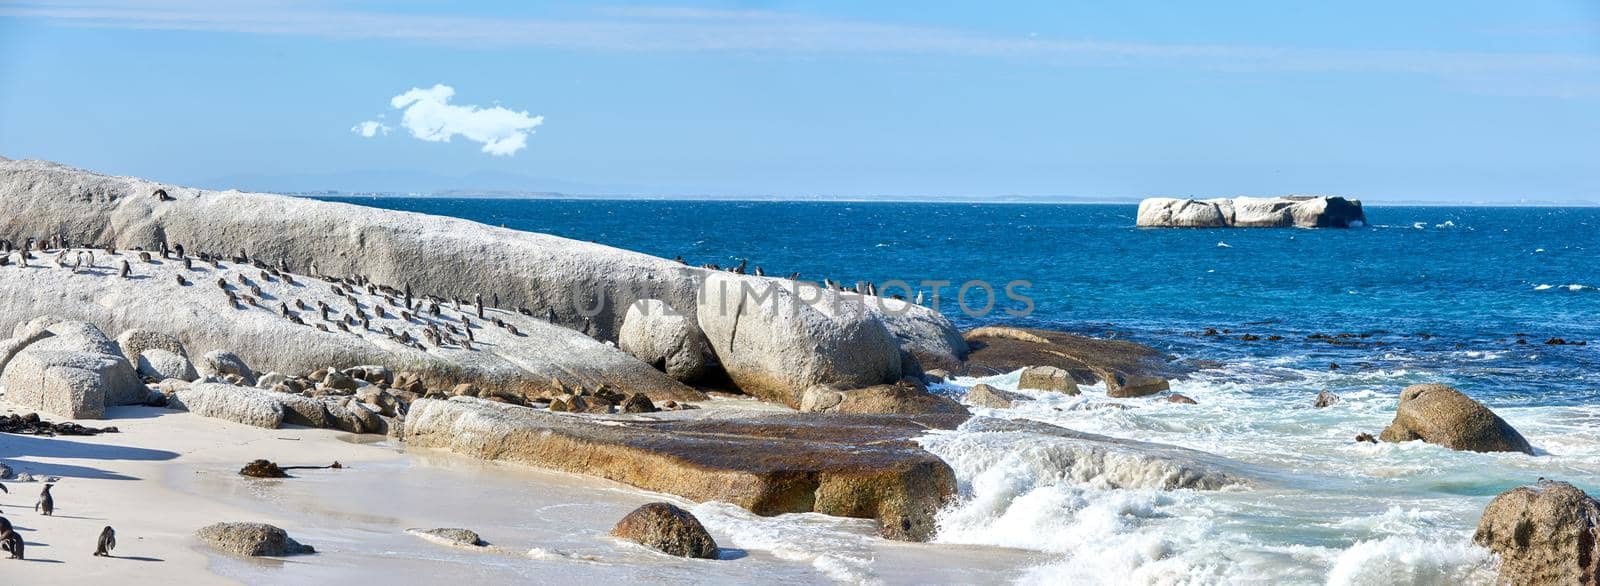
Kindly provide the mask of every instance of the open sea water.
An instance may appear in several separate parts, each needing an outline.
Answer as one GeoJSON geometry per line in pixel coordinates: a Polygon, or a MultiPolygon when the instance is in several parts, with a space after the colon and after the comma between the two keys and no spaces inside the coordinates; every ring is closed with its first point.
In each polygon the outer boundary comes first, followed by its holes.
{"type": "MultiPolygon", "coordinates": [[[[1133,205],[1029,205],[808,202],[710,202],[381,198],[327,198],[363,205],[451,216],[727,267],[745,259],[770,274],[839,281],[944,281],[939,308],[961,327],[1008,323],[1133,340],[1213,366],[1172,387],[1200,403],[1186,406],[1152,399],[1113,400],[1093,386],[1077,397],[1021,391],[1038,399],[984,415],[1038,420],[1093,433],[1192,448],[1225,457],[1240,466],[1242,482],[1219,490],[1162,490],[1173,463],[1157,458],[1102,458],[1048,437],[959,431],[927,435],[923,443],[955,467],[963,497],[943,513],[937,542],[1036,551],[1045,555],[1021,573],[1022,583],[1141,583],[1488,584],[1495,562],[1469,539],[1483,508],[1496,493],[1543,476],[1565,480],[1600,495],[1600,208],[1368,207],[1369,226],[1353,229],[1137,229],[1133,205]],[[1378,433],[1392,418],[1400,389],[1419,382],[1449,383],[1493,408],[1536,445],[1538,455],[1461,453],[1418,442],[1374,445],[1351,441],[1358,432],[1378,433]],[[989,315],[968,316],[954,302],[958,285],[970,280],[1029,283],[1016,289],[1034,302],[1031,314],[1013,317],[1002,310],[1024,308],[1002,294],[989,315]],[[1329,409],[1312,409],[1313,397],[1325,389],[1344,399],[1329,409]],[[1129,409],[1100,409],[1112,401],[1129,409]]],[[[837,543],[838,531],[813,518],[758,530],[736,512],[704,504],[695,510],[711,529],[754,551],[773,546],[775,531],[826,578],[866,584],[906,573],[837,543]]],[[[1016,374],[961,380],[937,388],[958,398],[977,381],[1016,390],[1016,374]]],[[[974,289],[968,307],[984,306],[982,291],[974,289]]]]}

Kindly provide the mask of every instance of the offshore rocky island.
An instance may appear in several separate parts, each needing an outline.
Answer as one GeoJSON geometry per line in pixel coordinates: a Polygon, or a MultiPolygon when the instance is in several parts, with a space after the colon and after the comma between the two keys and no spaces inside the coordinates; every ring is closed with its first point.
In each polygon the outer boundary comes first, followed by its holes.
{"type": "MultiPolygon", "coordinates": [[[[1137,465],[1140,485],[1164,490],[1248,489],[1275,481],[1253,467],[1195,450],[1090,434],[1023,418],[988,417],[1034,396],[978,384],[962,393],[940,392],[940,383],[954,377],[1017,373],[1019,390],[1077,396],[1081,386],[1101,385],[1107,398],[1194,403],[1169,385],[1207,366],[1124,340],[991,325],[962,332],[936,310],[869,290],[701,267],[575,240],[452,219],[273,195],[206,190],[107,176],[42,161],[0,161],[0,389],[35,434],[116,425],[119,405],[173,411],[214,419],[218,427],[317,428],[397,439],[407,449],[433,449],[596,477],[700,502],[732,503],[757,515],[816,513],[871,520],[884,539],[919,542],[935,538],[941,511],[961,497],[957,471],[923,442],[929,434],[958,430],[1010,438],[1013,442],[1051,441],[1097,469],[1137,465]],[[48,418],[88,421],[88,428],[49,426],[48,418]]],[[[1546,481],[1502,494],[1486,510],[1474,540],[1501,555],[1500,577],[1518,583],[1568,583],[1596,576],[1595,501],[1570,485],[1546,481]]],[[[1535,448],[1503,419],[1454,388],[1422,384],[1403,391],[1392,425],[1356,441],[1423,441],[1462,451],[1535,453],[1535,448]]],[[[1136,222],[1142,226],[1351,226],[1366,221],[1359,203],[1338,198],[1257,201],[1146,201],[1136,222]]],[[[645,506],[617,525],[617,534],[678,555],[716,558],[716,547],[689,513],[673,506],[645,506]]],[[[263,556],[303,552],[280,528],[206,525],[199,538],[221,550],[263,556]]],[[[477,547],[479,536],[438,530],[426,534],[477,547]]],[[[1106,410],[1126,409],[1119,400],[1083,406],[1106,410]]],[[[136,429],[116,434],[137,444],[136,429]]]]}

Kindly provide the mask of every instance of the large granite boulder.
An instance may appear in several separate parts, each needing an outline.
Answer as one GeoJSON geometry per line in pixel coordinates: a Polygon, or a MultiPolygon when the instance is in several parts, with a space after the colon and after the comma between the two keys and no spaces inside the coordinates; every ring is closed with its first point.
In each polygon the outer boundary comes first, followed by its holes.
{"type": "Polygon", "coordinates": [[[848,296],[805,284],[729,274],[708,275],[698,314],[698,322],[730,379],[742,390],[761,399],[798,407],[806,389],[820,385],[849,389],[899,381],[902,371],[899,342],[857,296],[848,296]]]}
{"type": "Polygon", "coordinates": [[[72,419],[98,419],[103,417],[107,400],[107,389],[117,377],[118,364],[103,355],[85,352],[59,351],[24,351],[13,358],[0,378],[0,385],[6,389],[5,397],[10,403],[72,419]]]}
{"type": "Polygon", "coordinates": [[[1486,407],[1455,389],[1446,385],[1434,384],[1419,384],[1408,387],[1401,392],[1400,401],[1394,420],[1378,437],[1385,442],[1401,442],[1421,440],[1456,450],[1482,452],[1520,452],[1533,455],[1533,448],[1515,429],[1486,407]]]}
{"type": "Polygon", "coordinates": [[[1361,202],[1340,197],[1308,196],[1286,196],[1265,198],[1247,197],[1202,200],[1165,198],[1149,198],[1142,201],[1137,213],[1137,225],[1141,227],[1348,227],[1362,224],[1366,221],[1361,202]]]}
{"type": "Polygon", "coordinates": [[[253,388],[216,383],[195,383],[177,391],[169,399],[171,407],[189,411],[202,416],[227,420],[248,425],[272,429],[278,427],[285,421],[285,410],[279,398],[287,395],[253,388]]]}
{"type": "Polygon", "coordinates": [[[676,380],[689,381],[703,376],[707,369],[708,344],[698,325],[691,319],[659,300],[650,299],[637,301],[629,307],[618,336],[618,348],[662,371],[676,380]]]}
{"type": "Polygon", "coordinates": [[[96,327],[84,322],[46,318],[18,326],[9,342],[0,345],[8,355],[0,373],[0,384],[10,402],[68,418],[95,419],[103,417],[105,406],[143,404],[149,397],[149,392],[117,346],[96,327]]]}
{"type": "Polygon", "coordinates": [[[632,541],[674,556],[707,559],[716,559],[719,548],[704,526],[690,513],[669,503],[657,502],[643,505],[631,512],[616,524],[609,534],[616,537],[632,541]]]}
{"type": "MultiPolygon", "coordinates": [[[[1053,367],[1067,372],[1075,382],[1085,384],[1104,382],[1109,397],[1123,398],[1153,395],[1169,389],[1169,379],[1186,376],[1192,369],[1184,365],[1172,362],[1167,355],[1153,348],[1126,341],[1091,338],[1051,330],[990,326],[967,331],[965,337],[971,349],[966,367],[967,373],[983,376],[1039,367],[1053,367]]],[[[1052,371],[1034,370],[1035,374],[1052,371]]]]}
{"type": "Polygon", "coordinates": [[[939,312],[902,300],[881,297],[861,296],[846,292],[841,294],[848,299],[852,297],[862,300],[865,307],[876,315],[896,337],[902,349],[914,357],[921,368],[959,371],[969,352],[969,348],[960,333],[948,319],[939,312]]]}
{"type": "Polygon", "coordinates": [[[198,378],[198,374],[193,365],[183,344],[176,336],[158,331],[138,329],[127,329],[117,336],[116,342],[121,352],[137,369],[142,376],[159,381],[168,378],[192,381],[198,378]],[[145,354],[153,351],[150,355],[145,354]]]}
{"type": "Polygon", "coordinates": [[[638,418],[595,420],[463,397],[446,400],[422,399],[414,402],[405,422],[403,439],[409,448],[443,448],[461,454],[601,477],[699,501],[715,500],[734,503],[762,516],[802,511],[879,520],[881,533],[889,539],[923,541],[933,537],[936,513],[956,492],[954,473],[946,463],[917,446],[913,440],[931,428],[951,429],[966,417],[949,415],[892,415],[792,414],[727,419],[647,420],[638,418]]]}
{"type": "Polygon", "coordinates": [[[1021,370],[1018,386],[1019,389],[1026,389],[1050,391],[1070,395],[1077,395],[1081,393],[1072,375],[1065,370],[1052,366],[1033,366],[1021,370]]]}
{"type": "MultiPolygon", "coordinates": [[[[201,190],[129,177],[114,177],[38,160],[0,160],[0,233],[13,238],[62,235],[70,241],[158,251],[162,243],[186,245],[187,250],[235,255],[241,250],[273,267],[284,261],[294,272],[341,276],[362,275],[377,283],[400,288],[409,285],[417,294],[469,300],[481,294],[490,313],[505,318],[519,315],[519,307],[540,318],[554,314],[555,325],[614,342],[629,305],[641,299],[658,299],[695,319],[701,282],[717,272],[589,242],[489,226],[465,220],[268,194],[201,190]],[[168,197],[151,197],[158,188],[168,197]]],[[[288,350],[276,359],[235,340],[217,340],[230,334],[202,332],[195,324],[169,325],[137,318],[151,299],[171,300],[148,289],[128,295],[145,301],[138,311],[90,319],[103,326],[122,325],[173,332],[189,342],[192,355],[215,349],[233,349],[258,369],[300,373],[285,358],[315,351],[339,350],[342,359],[356,350],[323,341],[310,348],[288,350]]],[[[907,310],[928,320],[905,334],[908,341],[937,350],[940,336],[947,346],[955,329],[929,308],[913,306],[907,310]],[[938,333],[919,329],[930,324],[938,333]]],[[[576,364],[587,350],[563,338],[550,352],[576,364]]],[[[219,298],[203,307],[184,304],[202,315],[228,309],[219,298]]],[[[518,320],[515,327],[546,344],[551,336],[518,320]]],[[[113,274],[120,258],[97,258],[99,275],[113,274]]],[[[0,294],[0,328],[21,317],[6,313],[11,307],[0,294]]],[[[216,278],[207,266],[191,276],[195,285],[207,285],[216,278]]],[[[176,263],[163,260],[134,268],[141,275],[176,263]]],[[[174,282],[168,271],[145,282],[174,282]]],[[[402,367],[407,360],[392,359],[380,363],[402,367]]],[[[918,320],[891,320],[888,325],[915,324],[918,320]]],[[[547,382],[557,369],[551,368],[540,377],[547,382]]],[[[301,278],[309,290],[322,284],[301,278]]],[[[345,302],[333,297],[329,303],[342,308],[345,302]]],[[[80,304],[79,294],[67,301],[80,304]]],[[[336,360],[343,365],[363,362],[336,360]]]]}
{"type": "Polygon", "coordinates": [[[199,540],[212,548],[225,553],[250,557],[275,557],[314,553],[314,548],[301,544],[289,537],[283,529],[263,523],[241,522],[227,522],[209,525],[197,531],[196,535],[199,540]]]}
{"type": "Polygon", "coordinates": [[[159,381],[171,378],[188,381],[192,381],[198,379],[198,374],[190,360],[182,355],[158,348],[150,348],[141,353],[135,362],[137,371],[141,376],[151,380],[159,381]]]}
{"type": "Polygon", "coordinates": [[[1538,483],[1512,489],[1497,496],[1486,508],[1473,538],[1474,542],[1495,552],[1500,558],[1498,582],[1507,584],[1530,585],[1600,585],[1600,503],[1570,483],[1540,479],[1538,483]]]}

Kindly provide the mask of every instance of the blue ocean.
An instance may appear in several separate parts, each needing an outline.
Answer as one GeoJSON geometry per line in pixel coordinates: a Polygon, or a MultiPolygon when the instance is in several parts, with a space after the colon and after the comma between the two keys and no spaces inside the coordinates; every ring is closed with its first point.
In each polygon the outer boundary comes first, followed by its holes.
{"type": "MultiPolygon", "coordinates": [[[[1494,576],[1485,551],[1470,544],[1470,534],[1489,497],[1544,475],[1600,490],[1600,208],[1368,207],[1368,225],[1352,229],[1138,229],[1133,205],[802,202],[706,202],[396,198],[328,198],[355,204],[457,217],[508,228],[549,233],[701,264],[761,266],[767,274],[840,282],[943,282],[939,309],[962,328],[999,323],[1058,329],[1143,342],[1210,367],[1173,386],[1199,405],[1143,402],[1124,409],[1091,409],[1086,404],[1109,401],[1101,390],[1080,397],[1046,396],[994,416],[1036,419],[1087,432],[1187,447],[1222,456],[1258,472],[1249,490],[1164,491],[1149,466],[957,435],[931,435],[924,444],[956,468],[964,499],[943,515],[938,542],[1042,551],[1051,555],[1021,580],[1040,583],[1484,583],[1494,576]],[[1400,389],[1419,382],[1449,383],[1493,408],[1534,443],[1539,455],[1461,453],[1425,444],[1363,444],[1351,440],[1358,432],[1377,433],[1392,418],[1400,389]],[[976,280],[1002,287],[1016,281],[1033,306],[1024,316],[1004,311],[1029,309],[1001,293],[987,315],[968,315],[955,302],[960,284],[976,280]],[[1312,409],[1311,398],[1324,389],[1343,398],[1334,408],[1312,409]]],[[[1015,390],[1014,374],[980,379],[961,378],[939,389],[957,396],[979,381],[1015,390]]],[[[966,305],[977,310],[987,304],[983,290],[971,290],[966,305]]]]}

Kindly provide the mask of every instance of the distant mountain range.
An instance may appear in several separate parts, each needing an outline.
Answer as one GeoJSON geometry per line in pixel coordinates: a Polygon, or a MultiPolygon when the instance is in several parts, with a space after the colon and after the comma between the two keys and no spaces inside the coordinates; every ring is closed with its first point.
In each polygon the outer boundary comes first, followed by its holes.
{"type": "Polygon", "coordinates": [[[245,191],[288,193],[334,192],[355,194],[464,195],[503,194],[552,195],[567,194],[622,195],[658,192],[656,188],[645,186],[596,184],[530,176],[498,171],[480,171],[462,175],[448,175],[424,171],[400,170],[396,171],[354,171],[314,174],[237,174],[204,179],[198,186],[213,189],[237,189],[245,191]]]}
{"type": "MultiPolygon", "coordinates": [[[[389,171],[352,171],[332,173],[266,174],[236,174],[210,178],[197,182],[198,187],[313,196],[338,196],[342,195],[400,197],[625,199],[735,200],[740,201],[847,201],[990,203],[1138,203],[1143,197],[1133,196],[1003,195],[963,195],[873,194],[869,195],[706,193],[644,185],[590,183],[496,171],[481,171],[459,175],[410,170],[389,171]]],[[[1522,200],[1488,201],[1365,198],[1366,204],[1384,206],[1450,206],[1596,206],[1600,202],[1581,200],[1558,201],[1526,199],[1522,200]]]]}

